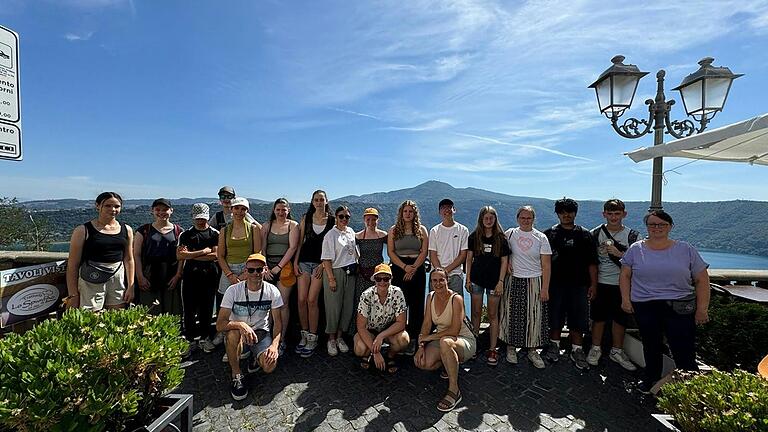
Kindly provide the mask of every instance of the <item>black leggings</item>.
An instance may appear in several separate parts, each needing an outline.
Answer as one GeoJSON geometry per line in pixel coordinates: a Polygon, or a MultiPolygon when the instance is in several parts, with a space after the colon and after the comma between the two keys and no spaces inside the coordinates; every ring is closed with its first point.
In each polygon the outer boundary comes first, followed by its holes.
{"type": "MultiPolygon", "coordinates": [[[[425,266],[422,263],[418,268],[410,281],[403,281],[405,273],[400,267],[392,265],[393,278],[392,285],[402,288],[408,309],[408,314],[407,331],[412,341],[417,340],[424,317],[426,282],[425,266]]],[[[402,257],[398,257],[407,265],[412,265],[416,260],[416,258],[402,257]]]]}
{"type": "Polygon", "coordinates": [[[182,296],[184,325],[184,336],[190,341],[197,337],[204,338],[212,336],[213,332],[211,326],[214,300],[218,286],[219,275],[213,265],[208,267],[185,269],[183,276],[182,296]]]}

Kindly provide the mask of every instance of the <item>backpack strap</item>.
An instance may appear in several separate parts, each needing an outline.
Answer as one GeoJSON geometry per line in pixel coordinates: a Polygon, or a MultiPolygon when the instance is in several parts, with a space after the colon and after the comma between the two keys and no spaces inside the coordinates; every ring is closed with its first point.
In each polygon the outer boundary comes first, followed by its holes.
{"type": "Polygon", "coordinates": [[[223,210],[221,210],[216,212],[216,219],[217,227],[219,227],[226,226],[226,223],[224,215],[223,210]]]}

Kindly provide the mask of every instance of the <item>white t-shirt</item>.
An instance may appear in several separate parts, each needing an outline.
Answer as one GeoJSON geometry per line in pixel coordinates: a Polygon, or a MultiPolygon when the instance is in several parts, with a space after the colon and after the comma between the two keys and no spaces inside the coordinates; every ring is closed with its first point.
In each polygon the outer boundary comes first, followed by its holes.
{"type": "MultiPolygon", "coordinates": [[[[436,251],[440,263],[432,263],[433,267],[449,264],[455,260],[462,250],[468,250],[468,241],[469,231],[465,226],[455,221],[453,226],[447,227],[441,223],[433,227],[429,233],[429,251],[436,251]]],[[[462,275],[462,267],[460,265],[451,271],[449,275],[462,275]]]]}
{"type": "Polygon", "coordinates": [[[512,251],[512,256],[513,276],[520,278],[530,278],[542,276],[541,255],[551,255],[552,253],[550,245],[546,235],[534,228],[530,232],[523,231],[518,227],[508,229],[505,233],[509,246],[512,251]]]}
{"type": "Polygon", "coordinates": [[[264,330],[269,331],[269,313],[271,309],[276,309],[283,306],[282,298],[278,289],[271,283],[263,281],[261,290],[255,291],[251,291],[246,288],[246,281],[242,281],[228,287],[221,302],[221,307],[231,309],[230,321],[238,321],[246,323],[255,330],[264,330]]]}
{"type": "Polygon", "coordinates": [[[358,253],[355,240],[355,233],[350,227],[346,227],[345,231],[340,231],[335,225],[325,236],[323,239],[321,256],[321,260],[332,260],[332,268],[340,268],[357,262],[358,253]]]}
{"type": "MultiPolygon", "coordinates": [[[[610,285],[619,285],[620,267],[611,260],[606,250],[605,243],[608,239],[603,230],[599,229],[597,241],[599,246],[597,250],[599,262],[598,269],[598,283],[610,285]]],[[[621,231],[615,233],[609,231],[612,237],[617,241],[626,247],[630,246],[629,239],[630,228],[623,226],[621,231]]]]}

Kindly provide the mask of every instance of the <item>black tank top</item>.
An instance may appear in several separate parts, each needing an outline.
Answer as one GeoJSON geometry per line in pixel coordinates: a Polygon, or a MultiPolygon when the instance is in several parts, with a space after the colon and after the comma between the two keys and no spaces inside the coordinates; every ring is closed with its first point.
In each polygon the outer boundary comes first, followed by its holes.
{"type": "Polygon", "coordinates": [[[305,221],[305,234],[299,257],[299,262],[321,263],[321,258],[322,246],[323,240],[328,231],[335,225],[335,216],[328,216],[326,225],[324,229],[321,233],[315,233],[311,221],[308,227],[305,221]]]}
{"type": "Polygon", "coordinates": [[[128,243],[128,236],[125,224],[118,222],[122,231],[116,234],[105,234],[98,231],[93,225],[90,220],[84,224],[86,231],[86,238],[83,246],[82,259],[83,262],[87,260],[106,263],[116,263],[124,260],[124,254],[126,246],[128,243]]]}

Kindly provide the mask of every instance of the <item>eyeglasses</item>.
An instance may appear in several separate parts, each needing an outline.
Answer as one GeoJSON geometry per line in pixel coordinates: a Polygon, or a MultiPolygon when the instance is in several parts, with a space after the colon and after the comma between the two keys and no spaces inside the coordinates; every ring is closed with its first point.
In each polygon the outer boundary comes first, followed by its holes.
{"type": "Polygon", "coordinates": [[[374,280],[377,282],[386,282],[390,281],[391,277],[385,276],[387,277],[374,277],[374,280]]]}
{"type": "Polygon", "coordinates": [[[263,267],[258,267],[256,268],[246,268],[247,272],[250,273],[259,273],[263,272],[263,267]]]}
{"type": "Polygon", "coordinates": [[[656,228],[654,229],[664,228],[671,225],[668,223],[649,223],[645,225],[649,228],[656,228]]]}
{"type": "Polygon", "coordinates": [[[235,198],[235,195],[231,194],[219,194],[219,198],[222,200],[230,199],[230,200],[235,198]]]}
{"type": "Polygon", "coordinates": [[[351,217],[351,215],[341,214],[335,216],[338,218],[341,219],[350,219],[351,217]]]}

